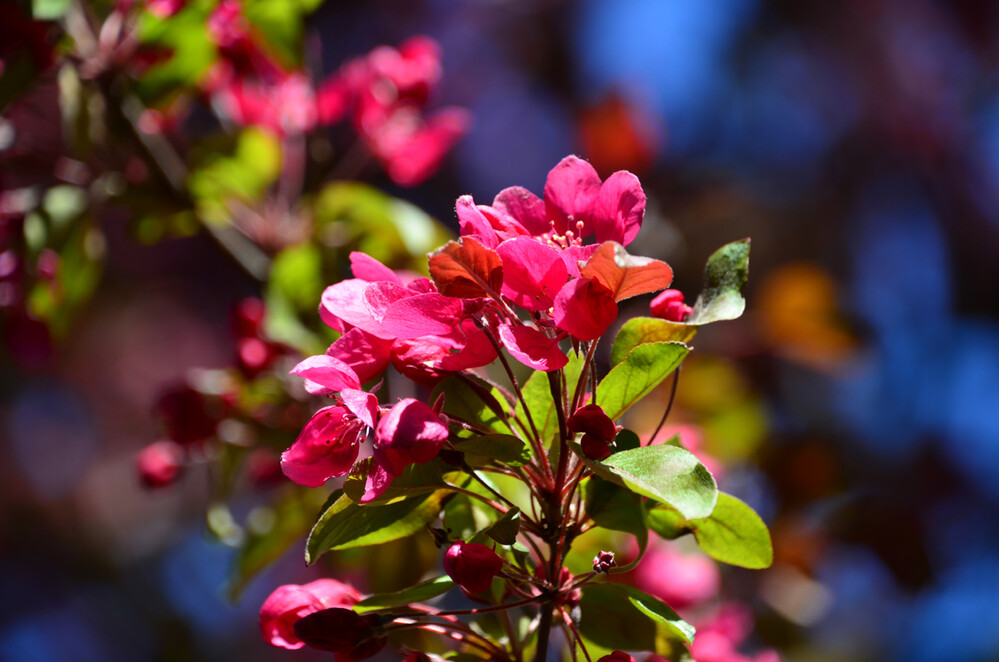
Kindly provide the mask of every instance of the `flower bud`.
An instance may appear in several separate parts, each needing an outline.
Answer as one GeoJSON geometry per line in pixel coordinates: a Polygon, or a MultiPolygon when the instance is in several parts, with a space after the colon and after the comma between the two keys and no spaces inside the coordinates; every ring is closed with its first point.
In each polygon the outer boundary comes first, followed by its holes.
{"type": "Polygon", "coordinates": [[[169,486],[176,480],[182,469],[183,453],[179,445],[172,441],[164,440],[152,444],[141,450],[136,459],[136,464],[139,476],[144,486],[151,488],[157,488],[169,486]]]}
{"type": "Polygon", "coordinates": [[[301,619],[311,614],[328,608],[337,607],[342,608],[349,607],[361,599],[361,595],[351,586],[332,579],[321,579],[302,585],[284,585],[274,590],[261,606],[260,613],[260,625],[263,638],[273,646],[294,650],[302,647],[307,642],[297,634],[295,626],[301,619]]]}
{"type": "Polygon", "coordinates": [[[581,443],[581,447],[585,456],[593,460],[599,461],[608,457],[611,453],[611,449],[609,443],[590,434],[584,434],[581,443]]]}
{"type": "Polygon", "coordinates": [[[635,658],[619,650],[612,651],[612,653],[599,658],[598,662],[635,662],[635,658]]]}
{"type": "Polygon", "coordinates": [[[607,573],[612,568],[616,566],[615,556],[613,552],[605,551],[600,551],[593,561],[593,571],[599,573],[607,573]]]}
{"type": "Polygon", "coordinates": [[[654,298],[650,304],[650,312],[652,316],[670,321],[678,322],[682,322],[691,314],[693,309],[684,303],[684,296],[679,290],[671,289],[666,289],[654,298]]]}
{"type": "Polygon", "coordinates": [[[600,440],[611,443],[615,438],[617,430],[613,421],[599,405],[591,404],[579,408],[567,421],[568,430],[572,435],[581,432],[586,433],[600,440]]]}
{"type": "Polygon", "coordinates": [[[493,578],[503,568],[503,560],[493,551],[485,545],[477,543],[468,543],[458,540],[447,551],[443,560],[443,566],[446,573],[468,593],[473,594],[482,593],[489,588],[493,578]]]}
{"type": "Polygon", "coordinates": [[[294,625],[295,635],[309,647],[336,653],[338,662],[343,662],[366,659],[375,655],[386,645],[387,638],[378,631],[379,617],[372,615],[360,615],[350,609],[335,607],[314,612],[298,620],[294,625]]]}

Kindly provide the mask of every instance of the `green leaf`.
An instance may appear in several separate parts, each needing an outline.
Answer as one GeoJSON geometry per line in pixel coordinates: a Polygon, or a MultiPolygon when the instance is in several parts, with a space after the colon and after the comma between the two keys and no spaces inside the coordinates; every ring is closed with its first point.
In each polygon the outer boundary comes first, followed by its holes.
{"type": "MultiPolygon", "coordinates": [[[[548,380],[548,373],[540,371],[533,371],[530,377],[521,387],[521,391],[532,419],[544,444],[554,441],[558,431],[558,419],[548,380]]],[[[571,400],[572,396],[580,377],[585,357],[571,351],[568,355],[568,363],[563,368],[566,379],[567,397],[571,400]]],[[[514,415],[529,428],[523,404],[518,400],[514,415]]]]}
{"type": "Polygon", "coordinates": [[[441,511],[443,498],[448,494],[445,489],[428,494],[385,505],[357,506],[349,497],[342,493],[322,514],[310,533],[307,541],[305,558],[307,564],[313,564],[325,551],[351,548],[379,544],[405,537],[421,529],[435,519],[441,511]]]}
{"type": "Polygon", "coordinates": [[[456,584],[446,576],[441,576],[399,591],[371,596],[355,604],[351,608],[358,613],[404,606],[415,603],[422,602],[442,594],[452,589],[456,584]]]}
{"type": "Polygon", "coordinates": [[[676,342],[689,343],[696,334],[698,326],[689,324],[674,322],[662,319],[647,317],[635,317],[627,321],[621,328],[615,338],[611,352],[611,366],[617,366],[636,346],[657,342],[676,342]]]}
{"type": "Polygon", "coordinates": [[[587,480],[584,492],[585,496],[586,513],[593,519],[596,525],[607,529],[629,533],[639,538],[647,537],[647,528],[644,517],[644,510],[639,497],[631,491],[612,482],[598,477],[592,477],[587,480]]]}
{"type": "Polygon", "coordinates": [[[665,539],[675,539],[691,532],[689,523],[678,511],[664,504],[657,504],[649,510],[646,516],[650,527],[656,534],[665,539]]]}
{"type": "Polygon", "coordinates": [[[325,285],[322,273],[322,257],[319,247],[309,242],[284,249],[276,255],[271,265],[267,287],[278,293],[300,310],[311,310],[316,308],[325,285]]]}
{"type": "Polygon", "coordinates": [[[69,8],[70,0],[32,0],[32,15],[35,20],[48,21],[53,21],[61,19],[69,8]]]}
{"type": "Polygon", "coordinates": [[[188,188],[195,199],[198,213],[205,221],[221,225],[228,221],[231,202],[237,200],[245,204],[251,204],[262,197],[267,188],[274,182],[280,172],[282,157],[280,144],[277,138],[265,131],[253,127],[242,131],[238,137],[232,154],[220,153],[216,150],[209,151],[202,164],[191,172],[188,179],[188,188]]]}
{"type": "Polygon", "coordinates": [[[617,435],[615,441],[616,452],[630,450],[641,446],[641,442],[638,436],[634,431],[627,429],[622,429],[617,435]]]}
{"type": "Polygon", "coordinates": [[[570,446],[584,462],[600,476],[638,493],[673,507],[689,519],[710,515],[716,503],[718,491],[713,477],[694,455],[681,448],[667,445],[646,446],[613,454],[602,463],[586,458],[578,444],[570,441],[570,446]]]}
{"type": "Polygon", "coordinates": [[[520,515],[521,511],[517,508],[512,508],[491,526],[485,530],[485,534],[497,542],[503,545],[511,545],[515,542],[520,530],[520,515]]]}
{"type": "Polygon", "coordinates": [[[520,466],[530,461],[530,453],[524,442],[519,438],[506,434],[493,434],[453,440],[455,448],[466,455],[466,460],[473,466],[477,466],[493,460],[514,466],[520,466]]]}
{"type": "Polygon", "coordinates": [[[750,241],[749,238],[723,245],[710,256],[705,267],[703,288],[686,323],[688,324],[701,325],[713,322],[736,319],[742,315],[746,304],[741,291],[748,279],[750,241]]]}
{"type": "Polygon", "coordinates": [[[720,493],[716,506],[709,517],[691,520],[689,524],[699,545],[703,551],[716,560],[729,564],[752,569],[762,569],[770,566],[773,561],[773,549],[768,529],[757,513],[742,501],[728,494],[720,493]]]}
{"type": "Polygon", "coordinates": [[[617,419],[633,405],[647,395],[678,367],[691,349],[682,343],[656,342],[635,347],[624,360],[613,368],[598,385],[596,400],[611,419],[617,419]]]}
{"type": "MultiPolygon", "coordinates": [[[[399,476],[393,478],[390,486],[376,499],[365,505],[365,507],[397,501],[402,498],[410,498],[446,487],[443,478],[444,468],[441,462],[435,459],[431,462],[407,465],[399,476]]],[[[357,504],[365,492],[367,475],[372,465],[371,458],[366,458],[354,464],[344,484],[344,493],[357,504]]]]}
{"type": "Polygon", "coordinates": [[[584,586],[580,605],[581,617],[579,628],[582,635],[603,648],[657,652],[671,649],[679,642],[692,642],[694,635],[694,628],[683,620],[667,605],[660,600],[634,588],[619,584],[605,583],[595,583],[584,586]]]}

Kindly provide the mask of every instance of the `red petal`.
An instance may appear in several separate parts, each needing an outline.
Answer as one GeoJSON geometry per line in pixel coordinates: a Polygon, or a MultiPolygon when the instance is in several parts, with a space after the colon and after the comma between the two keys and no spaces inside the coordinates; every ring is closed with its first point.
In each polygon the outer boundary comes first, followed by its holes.
{"type": "Polygon", "coordinates": [[[558,294],[554,303],[554,320],[557,326],[579,340],[586,341],[595,339],[601,336],[617,318],[618,308],[614,300],[613,293],[596,280],[589,278],[571,280],[558,294]]]}
{"type": "Polygon", "coordinates": [[[505,213],[517,221],[530,235],[540,236],[551,229],[546,210],[544,201],[524,187],[514,186],[502,190],[494,199],[492,206],[497,210],[505,213]]]}
{"type": "Polygon", "coordinates": [[[346,475],[356,459],[359,450],[356,437],[345,423],[352,416],[345,407],[332,406],[321,409],[308,421],[292,446],[282,454],[281,467],[286,476],[296,483],[310,487],[321,487],[330,477],[346,475]]]}

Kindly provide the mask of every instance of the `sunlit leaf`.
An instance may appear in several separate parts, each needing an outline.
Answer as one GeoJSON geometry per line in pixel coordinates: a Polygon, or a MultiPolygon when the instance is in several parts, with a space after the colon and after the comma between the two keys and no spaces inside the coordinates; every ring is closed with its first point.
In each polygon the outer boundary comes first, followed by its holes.
{"type": "Polygon", "coordinates": [[[370,611],[405,606],[410,604],[422,602],[442,594],[452,589],[456,584],[446,576],[441,576],[399,591],[370,596],[350,607],[356,612],[363,613],[370,611]]]}
{"type": "Polygon", "coordinates": [[[639,494],[672,506],[689,519],[709,516],[716,503],[718,491],[713,477],[694,455],[681,448],[667,445],[648,446],[615,453],[602,462],[587,459],[578,444],[570,441],[570,446],[588,466],[601,477],[623,486],[639,494]]]}
{"type": "Polygon", "coordinates": [[[385,505],[357,506],[349,497],[342,493],[321,515],[310,533],[307,541],[305,559],[308,564],[314,563],[325,551],[373,545],[405,537],[421,529],[437,517],[441,509],[443,499],[447,492],[443,490],[385,505]]]}
{"type": "Polygon", "coordinates": [[[485,534],[497,542],[503,545],[511,545],[515,542],[520,530],[520,510],[517,508],[512,508],[500,518],[491,526],[485,530],[485,534]]]}
{"type": "Polygon", "coordinates": [[[636,346],[658,342],[677,342],[688,343],[696,334],[698,326],[694,325],[679,323],[657,318],[645,317],[635,317],[626,321],[616,335],[611,352],[611,366],[617,366],[636,346]]]}
{"type": "Polygon", "coordinates": [[[755,511],[742,501],[728,494],[720,493],[716,506],[709,517],[691,520],[689,524],[699,545],[703,551],[716,560],[745,568],[758,569],[769,567],[773,561],[773,551],[770,536],[766,525],[755,511]]]}
{"type": "Polygon", "coordinates": [[[617,419],[633,405],[647,395],[678,367],[691,349],[682,343],[656,342],[638,346],[629,353],[625,359],[613,368],[598,385],[596,401],[612,419],[617,419]]]}
{"type": "Polygon", "coordinates": [[[449,242],[429,257],[429,268],[431,276],[441,293],[445,295],[463,298],[486,297],[490,292],[494,294],[499,292],[502,285],[503,276],[501,259],[495,251],[485,247],[470,237],[465,237],[459,242],[449,242]]]}
{"type": "Polygon", "coordinates": [[[579,625],[580,632],[589,640],[605,648],[657,652],[671,650],[678,642],[693,642],[694,628],[682,619],[664,602],[635,588],[619,584],[599,583],[585,586],[580,604],[581,618],[579,625]]]}
{"type": "Polygon", "coordinates": [[[748,279],[750,242],[748,238],[724,245],[710,256],[705,267],[703,288],[686,323],[696,325],[701,325],[713,322],[735,319],[741,316],[746,305],[741,291],[748,279]]]}

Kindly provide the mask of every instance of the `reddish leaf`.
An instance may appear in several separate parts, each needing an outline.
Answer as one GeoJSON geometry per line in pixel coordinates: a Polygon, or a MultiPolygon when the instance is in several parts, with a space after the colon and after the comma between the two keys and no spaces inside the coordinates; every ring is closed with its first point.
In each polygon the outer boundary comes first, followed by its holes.
{"type": "Polygon", "coordinates": [[[612,291],[616,302],[638,295],[662,290],[671,284],[673,275],[672,269],[664,262],[650,258],[633,256],[627,253],[623,246],[615,242],[604,242],[581,271],[581,276],[593,278],[612,291]]]}
{"type": "Polygon", "coordinates": [[[463,298],[476,298],[495,294],[500,290],[502,283],[502,263],[498,253],[485,247],[470,237],[465,237],[459,242],[450,242],[429,258],[429,267],[431,275],[440,292],[448,296],[463,298]]]}

